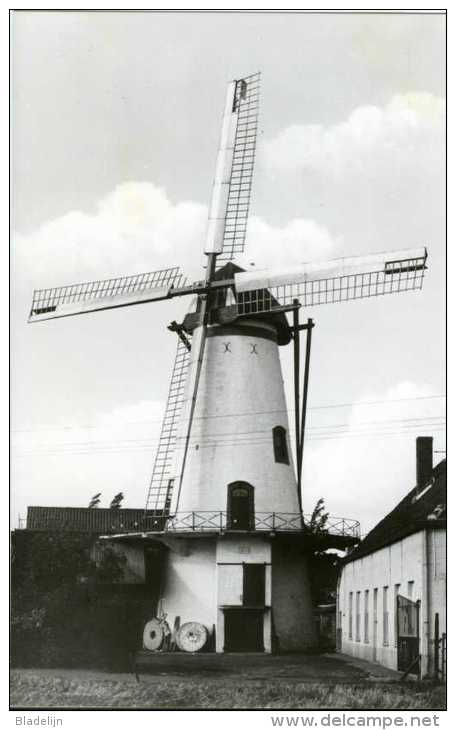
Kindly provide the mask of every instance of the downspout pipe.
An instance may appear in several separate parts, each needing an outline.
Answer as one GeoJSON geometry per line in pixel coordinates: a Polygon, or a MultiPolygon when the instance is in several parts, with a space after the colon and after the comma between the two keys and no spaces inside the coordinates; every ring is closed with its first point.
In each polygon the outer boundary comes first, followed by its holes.
{"type": "Polygon", "coordinates": [[[430,634],[430,618],[429,614],[430,608],[429,564],[428,555],[429,557],[429,531],[424,527],[422,534],[422,598],[420,614],[420,620],[422,628],[421,635],[421,667],[420,672],[422,678],[428,675],[430,670],[429,663],[430,634]]]}

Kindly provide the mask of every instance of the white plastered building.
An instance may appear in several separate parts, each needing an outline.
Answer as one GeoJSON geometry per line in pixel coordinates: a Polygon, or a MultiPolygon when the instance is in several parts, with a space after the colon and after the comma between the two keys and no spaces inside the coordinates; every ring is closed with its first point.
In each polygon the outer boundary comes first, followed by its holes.
{"type": "Polygon", "coordinates": [[[446,459],[432,468],[432,438],[420,436],[417,440],[417,483],[386,517],[379,522],[345,560],[339,579],[337,602],[337,623],[338,647],[344,653],[381,664],[392,669],[421,676],[440,676],[445,670],[446,605],[446,459]]]}

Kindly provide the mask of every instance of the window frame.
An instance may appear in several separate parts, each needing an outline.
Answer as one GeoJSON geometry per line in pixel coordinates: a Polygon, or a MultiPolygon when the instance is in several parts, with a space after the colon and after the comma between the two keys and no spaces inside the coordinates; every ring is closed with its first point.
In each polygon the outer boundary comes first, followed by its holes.
{"type": "Polygon", "coordinates": [[[281,425],[277,425],[272,428],[273,449],[275,462],[289,465],[290,463],[287,436],[287,431],[285,427],[281,425]]]}

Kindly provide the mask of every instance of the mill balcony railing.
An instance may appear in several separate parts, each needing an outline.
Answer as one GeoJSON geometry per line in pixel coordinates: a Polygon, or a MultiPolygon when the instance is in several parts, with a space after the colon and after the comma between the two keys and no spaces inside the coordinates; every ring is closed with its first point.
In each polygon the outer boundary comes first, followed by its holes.
{"type": "Polygon", "coordinates": [[[360,524],[357,520],[337,517],[329,517],[323,528],[319,529],[312,524],[310,514],[274,512],[257,512],[247,521],[241,518],[237,521],[234,516],[225,511],[189,511],[185,512],[178,512],[167,517],[161,515],[145,517],[141,525],[144,532],[157,531],[172,533],[177,532],[256,532],[260,531],[271,532],[279,531],[319,533],[329,535],[334,535],[359,539],[360,535],[360,524]]]}

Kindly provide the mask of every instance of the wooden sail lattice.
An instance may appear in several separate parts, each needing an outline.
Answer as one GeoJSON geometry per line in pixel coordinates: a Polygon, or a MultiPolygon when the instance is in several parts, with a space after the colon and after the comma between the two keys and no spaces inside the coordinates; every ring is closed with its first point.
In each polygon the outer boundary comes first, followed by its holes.
{"type": "Polygon", "coordinates": [[[169,511],[174,481],[178,475],[173,474],[173,461],[177,437],[177,430],[184,400],[184,395],[190,357],[189,345],[179,338],[176,353],[162,426],[151,479],[148,490],[145,509],[154,511],[162,514],[169,511]]]}
{"type": "Polygon", "coordinates": [[[59,287],[34,290],[30,317],[55,311],[59,306],[73,304],[82,304],[99,299],[114,298],[129,295],[138,294],[163,287],[177,287],[182,286],[187,282],[179,267],[173,267],[165,269],[133,275],[81,283],[59,287]]]}
{"type": "Polygon", "coordinates": [[[237,254],[241,254],[244,250],[252,185],[256,146],[260,89],[260,72],[237,81],[233,104],[233,109],[238,109],[238,114],[234,145],[234,150],[226,212],[222,252],[217,257],[218,264],[232,260],[237,254]]]}
{"type": "Polygon", "coordinates": [[[238,314],[253,314],[267,312],[282,307],[292,305],[296,299],[302,306],[312,306],[335,303],[364,298],[398,293],[422,288],[426,268],[424,259],[420,257],[397,262],[388,262],[382,270],[362,272],[351,274],[284,283],[280,285],[236,292],[238,314]]]}

